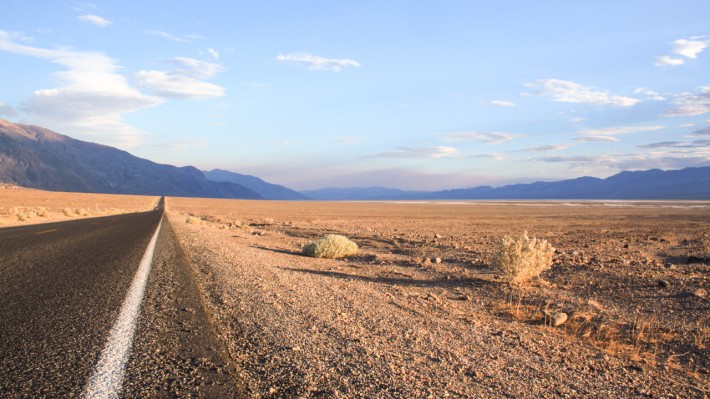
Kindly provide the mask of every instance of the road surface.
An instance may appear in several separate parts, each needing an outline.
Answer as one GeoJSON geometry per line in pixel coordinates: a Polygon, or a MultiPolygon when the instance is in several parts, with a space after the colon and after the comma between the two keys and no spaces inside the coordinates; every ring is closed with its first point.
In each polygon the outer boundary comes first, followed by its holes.
{"type": "Polygon", "coordinates": [[[33,397],[237,397],[244,396],[228,358],[201,303],[201,298],[190,267],[186,262],[169,223],[163,219],[162,199],[156,210],[149,212],[0,229],[0,398],[33,397]],[[112,331],[126,302],[129,289],[133,289],[140,263],[162,219],[144,291],[140,297],[134,332],[129,343],[127,362],[120,366],[122,373],[117,393],[103,390],[101,379],[95,376],[112,331]],[[90,391],[90,381],[98,380],[99,390],[90,391]]]}

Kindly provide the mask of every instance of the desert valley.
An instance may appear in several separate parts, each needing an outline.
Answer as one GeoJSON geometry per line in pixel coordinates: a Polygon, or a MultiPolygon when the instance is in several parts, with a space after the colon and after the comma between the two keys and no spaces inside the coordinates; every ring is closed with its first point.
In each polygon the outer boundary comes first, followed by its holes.
{"type": "MultiPolygon", "coordinates": [[[[514,201],[466,202],[294,202],[166,198],[168,220],[188,258],[214,326],[248,392],[255,397],[706,397],[710,389],[709,337],[710,203],[703,201],[666,202],[514,201]],[[498,244],[504,235],[518,236],[524,230],[553,244],[556,249],[552,268],[523,289],[512,286],[490,266],[498,244]],[[361,247],[356,255],[343,259],[313,259],[300,254],[305,243],[331,233],[346,235],[361,247]],[[564,313],[568,319],[556,327],[552,317],[564,313]]],[[[156,204],[157,197],[70,194],[8,188],[0,190],[0,215],[7,224],[23,224],[13,212],[44,206],[48,214],[65,220],[64,208],[149,210],[156,204]]]]}

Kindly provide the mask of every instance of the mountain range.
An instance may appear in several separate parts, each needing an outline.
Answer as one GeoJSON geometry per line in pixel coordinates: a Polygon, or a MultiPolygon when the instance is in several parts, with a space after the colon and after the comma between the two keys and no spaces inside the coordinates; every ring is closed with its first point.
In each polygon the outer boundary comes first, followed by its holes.
{"type": "Polygon", "coordinates": [[[690,167],[685,169],[664,171],[659,169],[643,171],[626,171],[604,179],[592,177],[582,177],[574,179],[550,182],[536,182],[528,184],[517,184],[500,187],[481,186],[472,188],[458,189],[429,192],[400,190],[380,187],[364,188],[329,188],[301,192],[306,196],[318,200],[495,200],[499,199],[520,200],[566,199],[667,200],[710,200],[710,167],[690,167]]]}
{"type": "Polygon", "coordinates": [[[359,188],[330,188],[298,192],[282,186],[266,182],[257,177],[219,169],[203,172],[192,166],[180,167],[160,164],[134,156],[122,150],[98,144],[77,140],[41,127],[13,123],[0,119],[0,182],[14,184],[25,187],[58,191],[175,196],[193,197],[286,200],[413,200],[577,199],[662,200],[668,199],[710,200],[710,167],[699,167],[665,171],[658,169],[620,173],[604,179],[589,177],[550,182],[540,182],[493,187],[488,186],[428,192],[422,191],[408,191],[381,187],[359,188]]]}

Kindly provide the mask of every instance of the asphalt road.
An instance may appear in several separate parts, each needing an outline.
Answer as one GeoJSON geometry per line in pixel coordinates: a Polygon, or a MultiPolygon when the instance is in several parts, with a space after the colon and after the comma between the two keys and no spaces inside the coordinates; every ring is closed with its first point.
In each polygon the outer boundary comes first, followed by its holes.
{"type": "MultiPolygon", "coordinates": [[[[0,229],[0,398],[36,397],[61,398],[82,396],[108,338],[147,247],[163,216],[162,203],[158,210],[148,212],[47,224],[0,229]]],[[[208,315],[204,311],[192,271],[185,259],[166,218],[161,226],[139,314],[120,393],[120,397],[238,397],[243,395],[223,346],[216,336],[208,315]]]]}

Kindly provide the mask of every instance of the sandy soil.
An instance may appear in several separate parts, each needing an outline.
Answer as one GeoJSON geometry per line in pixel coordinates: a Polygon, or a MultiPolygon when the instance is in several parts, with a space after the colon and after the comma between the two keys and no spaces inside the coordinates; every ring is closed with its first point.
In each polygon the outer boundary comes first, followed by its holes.
{"type": "Polygon", "coordinates": [[[170,198],[167,202],[171,224],[198,273],[209,311],[253,397],[655,397],[707,397],[710,390],[709,321],[710,203],[543,202],[439,203],[335,203],[204,200],[170,198]],[[553,267],[523,292],[510,287],[488,266],[503,235],[517,235],[526,229],[532,235],[549,240],[557,249],[553,267]],[[311,259],[299,254],[303,244],[329,233],[345,234],[361,246],[359,254],[345,260],[311,259]],[[570,320],[556,328],[546,323],[542,311],[567,313],[570,320]],[[203,224],[185,224],[188,214],[203,218],[203,224]]]}
{"type": "Polygon", "coordinates": [[[96,194],[52,192],[24,188],[0,182],[0,227],[60,221],[83,217],[93,217],[151,210],[160,198],[153,196],[143,196],[96,194]]]}

